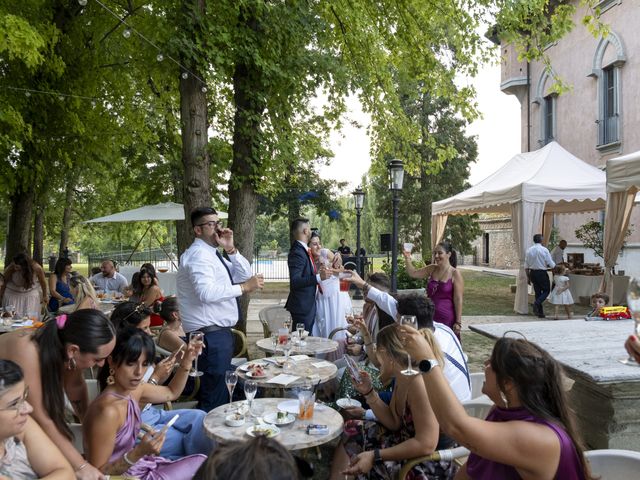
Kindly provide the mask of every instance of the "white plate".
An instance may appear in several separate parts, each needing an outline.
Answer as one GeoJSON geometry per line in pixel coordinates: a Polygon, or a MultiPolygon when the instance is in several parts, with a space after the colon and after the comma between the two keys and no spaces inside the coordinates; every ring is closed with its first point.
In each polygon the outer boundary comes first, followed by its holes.
{"type": "Polygon", "coordinates": [[[279,426],[288,425],[295,422],[296,416],[290,413],[287,413],[286,419],[278,420],[277,416],[278,414],[277,412],[273,412],[264,416],[264,421],[270,424],[279,425],[279,426]]]}
{"type": "Polygon", "coordinates": [[[267,375],[266,373],[262,375],[255,375],[254,372],[248,372],[247,370],[246,375],[247,377],[252,378],[258,379],[262,379],[267,377],[267,375]]]}
{"type": "Polygon", "coordinates": [[[246,372],[249,371],[249,366],[252,365],[266,366],[270,363],[263,361],[251,361],[253,362],[248,362],[239,366],[239,369],[246,372]]]}
{"type": "Polygon", "coordinates": [[[269,438],[272,438],[276,436],[280,433],[280,429],[274,425],[266,424],[259,424],[261,425],[256,425],[249,427],[246,431],[247,435],[254,437],[258,435],[265,435],[269,438]],[[255,430],[256,428],[260,430],[257,433],[255,430]]]}
{"type": "Polygon", "coordinates": [[[284,411],[290,413],[294,415],[299,415],[299,402],[296,398],[291,400],[281,401],[277,406],[278,411],[284,411]]]}
{"type": "Polygon", "coordinates": [[[362,407],[362,403],[355,399],[353,399],[341,398],[336,401],[336,403],[340,408],[357,407],[362,407]]]}

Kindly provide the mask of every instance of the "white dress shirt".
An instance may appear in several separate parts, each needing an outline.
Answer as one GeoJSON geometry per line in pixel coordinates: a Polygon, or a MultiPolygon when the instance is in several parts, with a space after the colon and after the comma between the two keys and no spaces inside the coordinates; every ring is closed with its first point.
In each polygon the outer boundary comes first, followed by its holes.
{"type": "Polygon", "coordinates": [[[97,288],[106,291],[116,291],[124,294],[124,291],[128,285],[128,281],[123,275],[116,271],[113,271],[114,275],[111,277],[107,277],[100,273],[93,275],[90,279],[97,288]]]}
{"type": "Polygon", "coordinates": [[[534,243],[534,245],[527,249],[525,257],[525,269],[538,270],[545,270],[553,268],[556,264],[551,257],[549,250],[540,243],[534,243]]]}
{"type": "MultiPolygon", "coordinates": [[[[445,356],[445,360],[443,368],[443,373],[456,397],[461,401],[471,400],[471,391],[468,376],[468,368],[462,348],[459,341],[451,329],[445,325],[437,322],[433,322],[435,329],[433,333],[437,342],[445,356]]],[[[397,320],[397,300],[387,293],[381,291],[374,287],[370,287],[366,297],[373,301],[380,308],[393,318],[397,320]]]]}
{"type": "Polygon", "coordinates": [[[181,319],[185,332],[189,332],[213,325],[224,327],[232,327],[238,322],[238,310],[236,298],[242,295],[241,287],[238,283],[248,280],[252,275],[251,267],[247,259],[239,253],[229,256],[230,261],[223,260],[229,269],[233,278],[233,284],[229,277],[229,273],[216,253],[217,249],[197,237],[191,246],[182,254],[177,275],[177,295],[181,319]]]}
{"type": "Polygon", "coordinates": [[[551,257],[553,261],[555,264],[559,264],[564,263],[564,251],[560,246],[556,246],[551,252],[551,257]]]}

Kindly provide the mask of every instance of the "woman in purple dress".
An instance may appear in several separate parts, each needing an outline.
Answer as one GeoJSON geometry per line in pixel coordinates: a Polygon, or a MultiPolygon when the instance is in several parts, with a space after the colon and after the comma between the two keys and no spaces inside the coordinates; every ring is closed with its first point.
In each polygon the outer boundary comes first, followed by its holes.
{"type": "Polygon", "coordinates": [[[184,388],[193,359],[199,353],[193,345],[189,345],[169,386],[159,386],[148,383],[142,383],[144,374],[153,360],[155,353],[154,343],[150,336],[138,329],[127,327],[118,333],[116,345],[105,366],[107,375],[101,372],[100,382],[104,392],[90,405],[83,424],[87,458],[92,464],[98,466],[103,473],[113,475],[127,474],[144,480],[179,479],[191,479],[207,457],[201,454],[191,455],[172,461],[158,456],[165,440],[166,430],[141,432],[140,403],[161,403],[175,399],[184,388]],[[142,437],[137,445],[136,439],[140,433],[142,437]]]}
{"type": "Polygon", "coordinates": [[[464,283],[461,273],[456,269],[457,263],[456,253],[449,241],[444,241],[437,245],[433,253],[433,263],[422,268],[416,270],[411,261],[411,253],[407,251],[402,251],[405,258],[405,267],[408,275],[413,278],[420,279],[427,279],[426,293],[435,305],[433,321],[444,324],[453,330],[456,335],[460,340],[462,308],[464,287],[464,283]]]}
{"type": "Polygon", "coordinates": [[[562,367],[544,350],[527,340],[502,337],[496,342],[491,357],[485,364],[485,381],[482,390],[496,404],[484,421],[468,415],[451,390],[438,365],[431,359],[435,358],[431,347],[415,329],[402,325],[406,351],[414,358],[423,359],[419,365],[432,407],[443,431],[471,451],[467,462],[459,471],[456,479],[488,480],[492,479],[511,480],[523,479],[558,480],[588,480],[592,478],[586,461],[582,442],[575,425],[575,415],[571,409],[562,381],[562,367]]]}

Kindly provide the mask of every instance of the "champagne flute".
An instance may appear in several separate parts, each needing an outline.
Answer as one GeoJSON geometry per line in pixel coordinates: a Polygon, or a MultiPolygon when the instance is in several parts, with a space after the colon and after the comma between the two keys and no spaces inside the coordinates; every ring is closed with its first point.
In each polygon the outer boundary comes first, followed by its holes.
{"type": "Polygon", "coordinates": [[[353,323],[354,317],[354,312],[353,308],[346,308],[345,311],[345,319],[347,323],[347,324],[351,325],[353,323]]]}
{"type": "MultiPolygon", "coordinates": [[[[238,377],[235,371],[231,370],[227,370],[225,374],[225,381],[229,394],[229,404],[233,403],[232,402],[232,398],[233,392],[237,383],[238,377]]],[[[226,411],[228,413],[234,409],[232,407],[228,407],[226,411]]]]}
{"type": "Polygon", "coordinates": [[[257,392],[257,382],[253,380],[246,380],[244,384],[244,389],[245,397],[248,401],[249,411],[253,410],[252,409],[252,402],[257,392]]]}
{"type": "MultiPolygon", "coordinates": [[[[630,280],[627,292],[627,305],[634,321],[633,335],[637,336],[640,335],[640,277],[635,277],[630,280]]],[[[636,360],[630,355],[626,359],[618,360],[623,364],[635,366],[640,366],[636,360]]]]}
{"type": "MultiPolygon", "coordinates": [[[[413,328],[417,329],[417,320],[416,316],[410,315],[402,315],[400,319],[400,324],[409,326],[413,328]]],[[[408,363],[407,369],[401,371],[402,374],[406,376],[413,376],[418,374],[420,371],[413,369],[412,364],[411,358],[409,353],[407,353],[407,365],[408,363]]]]}
{"type": "Polygon", "coordinates": [[[303,335],[305,328],[305,327],[304,323],[297,323],[296,327],[298,335],[300,345],[304,345],[305,344],[303,341],[303,335]]]}
{"type": "MultiPolygon", "coordinates": [[[[201,349],[204,342],[204,333],[200,331],[193,331],[189,333],[189,343],[197,349],[201,349]]],[[[197,366],[198,360],[198,356],[196,356],[195,361],[195,365],[193,369],[189,372],[189,376],[194,377],[198,377],[203,375],[203,372],[199,371],[197,366]]]]}
{"type": "Polygon", "coordinates": [[[290,366],[290,353],[292,346],[291,339],[288,337],[285,341],[281,343],[281,346],[285,355],[285,360],[283,365],[283,369],[284,373],[289,373],[291,369],[290,366]]]}

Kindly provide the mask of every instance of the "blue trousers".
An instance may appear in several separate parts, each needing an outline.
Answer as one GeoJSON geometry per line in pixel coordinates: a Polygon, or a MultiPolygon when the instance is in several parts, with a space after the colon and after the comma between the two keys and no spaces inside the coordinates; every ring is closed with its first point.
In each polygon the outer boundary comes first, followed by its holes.
{"type": "Polygon", "coordinates": [[[198,369],[204,373],[200,378],[200,388],[197,396],[199,401],[198,408],[207,412],[219,406],[229,402],[229,396],[225,381],[225,375],[226,371],[232,369],[231,364],[234,347],[234,339],[230,329],[226,328],[205,334],[205,346],[202,353],[198,359],[198,369]]]}
{"type": "Polygon", "coordinates": [[[180,415],[177,421],[167,430],[165,441],[160,452],[160,456],[173,460],[189,455],[196,454],[208,455],[213,449],[215,444],[206,434],[203,423],[206,413],[197,409],[182,409],[167,411],[154,407],[150,407],[143,411],[141,415],[142,422],[152,426],[157,432],[176,414],[180,415]]]}

